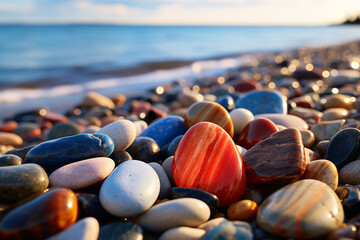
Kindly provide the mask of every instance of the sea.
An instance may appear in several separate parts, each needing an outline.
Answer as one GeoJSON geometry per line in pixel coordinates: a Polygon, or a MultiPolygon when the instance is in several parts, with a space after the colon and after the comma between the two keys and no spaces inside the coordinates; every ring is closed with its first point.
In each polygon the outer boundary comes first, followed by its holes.
{"type": "Polygon", "coordinates": [[[132,93],[179,79],[190,80],[224,71],[244,64],[249,53],[281,51],[303,47],[318,47],[344,43],[360,39],[360,26],[217,26],[133,26],[111,25],[0,25],[0,114],[7,114],[17,110],[23,110],[44,105],[62,106],[76,104],[89,91],[96,91],[108,95],[118,93],[132,93]]]}

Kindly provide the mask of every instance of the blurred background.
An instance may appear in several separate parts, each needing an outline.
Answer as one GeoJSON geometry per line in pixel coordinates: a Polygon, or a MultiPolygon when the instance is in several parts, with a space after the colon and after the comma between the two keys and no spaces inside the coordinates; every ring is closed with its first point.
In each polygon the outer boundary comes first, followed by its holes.
{"type": "Polygon", "coordinates": [[[139,89],[179,79],[191,79],[235,67],[242,63],[245,55],[252,53],[280,51],[302,47],[320,47],[360,40],[360,29],[359,25],[360,5],[359,0],[216,0],[54,0],[2,0],[0,4],[0,114],[16,108],[27,106],[35,106],[45,101],[49,103],[58,101],[59,97],[74,96],[81,96],[90,90],[106,93],[120,92],[124,93],[135,92],[139,89]]]}

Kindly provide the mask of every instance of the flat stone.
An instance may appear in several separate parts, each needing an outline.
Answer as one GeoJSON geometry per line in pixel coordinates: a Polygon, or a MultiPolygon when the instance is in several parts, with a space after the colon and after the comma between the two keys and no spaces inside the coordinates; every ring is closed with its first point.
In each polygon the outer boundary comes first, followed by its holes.
{"type": "Polygon", "coordinates": [[[255,116],[255,119],[260,118],[266,118],[270,120],[275,124],[277,125],[281,125],[287,128],[295,128],[299,130],[308,129],[308,124],[302,119],[296,116],[290,115],[279,114],[273,113],[270,113],[266,114],[259,114],[255,116]]]}
{"type": "Polygon", "coordinates": [[[331,162],[327,160],[316,160],[307,164],[306,167],[305,173],[303,174],[302,179],[313,179],[318,180],[326,184],[332,189],[335,191],[338,185],[339,179],[338,172],[336,166],[331,162]]]}
{"type": "Polygon", "coordinates": [[[340,183],[347,184],[356,185],[360,184],[360,160],[356,160],[346,164],[339,172],[340,183]]]}
{"type": "Polygon", "coordinates": [[[23,142],[23,139],[19,136],[17,134],[5,132],[0,132],[0,145],[20,146],[23,142]]]}
{"type": "Polygon", "coordinates": [[[159,153],[160,149],[159,145],[156,142],[156,141],[151,138],[147,137],[137,137],[129,147],[127,151],[134,159],[143,161],[147,163],[156,161],[157,154],[159,153]]]}
{"type": "Polygon", "coordinates": [[[195,227],[203,223],[209,219],[210,215],[210,209],[204,202],[197,199],[189,198],[182,198],[169,201],[155,205],[138,218],[138,224],[148,231],[157,232],[163,232],[171,228],[183,226],[188,227],[195,227]]]}
{"type": "Polygon", "coordinates": [[[311,130],[314,133],[316,141],[328,140],[332,138],[342,127],[345,123],[345,120],[343,119],[341,120],[327,121],[323,121],[317,124],[312,125],[311,130]]]}
{"type": "Polygon", "coordinates": [[[96,92],[91,92],[93,91],[89,92],[88,92],[86,96],[83,99],[81,105],[86,108],[101,107],[106,107],[112,109],[116,106],[115,105],[113,101],[109,98],[96,92]]]}
{"type": "Polygon", "coordinates": [[[141,161],[135,160],[131,160],[120,164],[104,182],[100,190],[100,201],[104,208],[110,213],[114,215],[123,217],[134,216],[143,212],[150,208],[154,203],[158,197],[160,190],[160,182],[156,172],[147,164],[141,161]]]}
{"type": "Polygon", "coordinates": [[[227,239],[236,239],[249,240],[253,240],[254,236],[252,232],[252,229],[249,223],[240,221],[228,221],[209,231],[204,235],[202,239],[205,240],[227,239]]]}
{"type": "Polygon", "coordinates": [[[306,162],[304,148],[301,139],[301,135],[299,130],[290,128],[274,134],[270,137],[257,144],[247,151],[243,158],[246,174],[246,178],[247,184],[261,187],[270,185],[275,186],[279,186],[291,183],[299,179],[304,172],[306,167],[306,162]]]}
{"type": "Polygon", "coordinates": [[[310,119],[314,119],[316,122],[320,121],[323,114],[323,113],[315,109],[309,108],[299,107],[295,107],[290,110],[289,114],[296,116],[304,120],[310,119]]]}
{"type": "Polygon", "coordinates": [[[236,102],[236,108],[244,108],[250,110],[254,115],[266,113],[274,113],[287,114],[287,104],[283,95],[278,92],[273,91],[259,90],[255,90],[249,92],[245,94],[240,98],[236,102]]]}
{"type": "Polygon", "coordinates": [[[100,229],[99,236],[98,240],[138,240],[143,239],[143,232],[140,226],[130,221],[125,221],[127,222],[117,222],[103,226],[100,229]]]}
{"type": "Polygon", "coordinates": [[[71,190],[63,188],[57,188],[47,192],[11,211],[3,218],[0,226],[0,230],[5,239],[43,239],[55,234],[71,226],[77,220],[78,210],[77,199],[75,195],[71,190]]]}
{"type": "Polygon", "coordinates": [[[48,240],[64,240],[68,239],[79,240],[96,240],[98,239],[99,231],[99,224],[97,220],[95,218],[91,217],[87,217],[76,222],[75,224],[61,232],[47,239],[48,240]]]}
{"type": "Polygon", "coordinates": [[[0,202],[5,203],[12,203],[19,200],[23,199],[31,195],[36,193],[40,193],[46,189],[49,184],[49,180],[47,175],[45,171],[39,165],[35,164],[25,164],[21,165],[8,166],[0,167],[0,202]]]}
{"type": "Polygon", "coordinates": [[[258,210],[258,205],[256,202],[249,200],[241,200],[231,204],[227,210],[227,215],[229,220],[249,221],[247,222],[249,222],[255,218],[258,210]]]}
{"type": "Polygon", "coordinates": [[[81,133],[81,132],[80,128],[76,124],[72,122],[67,122],[69,123],[58,123],[53,126],[46,135],[46,140],[50,140],[68,136],[72,136],[81,133]]]}
{"type": "Polygon", "coordinates": [[[322,182],[315,180],[306,179],[288,185],[282,188],[271,195],[260,205],[257,216],[257,222],[260,228],[272,234],[279,236],[291,238],[312,238],[324,236],[341,226],[344,220],[344,211],[338,198],[332,189],[322,182]]]}
{"type": "Polygon", "coordinates": [[[180,240],[184,239],[191,240],[201,240],[203,236],[204,234],[205,236],[206,231],[202,229],[186,227],[175,227],[177,228],[172,228],[166,231],[160,236],[159,240],[180,240]]]}
{"type": "Polygon", "coordinates": [[[109,136],[114,142],[114,152],[126,150],[132,143],[134,140],[136,136],[137,131],[135,126],[131,121],[127,120],[119,120],[109,124],[97,131],[97,133],[101,134],[105,134],[109,136]]]}
{"type": "Polygon", "coordinates": [[[232,121],[230,116],[228,112],[224,107],[217,103],[208,101],[203,101],[195,103],[188,108],[185,118],[185,124],[186,128],[189,128],[197,123],[205,121],[214,123],[221,127],[233,138],[234,133],[234,129],[232,121]]]}
{"type": "Polygon", "coordinates": [[[326,121],[339,120],[347,118],[349,115],[349,111],[347,109],[343,108],[331,108],[326,110],[325,110],[321,119],[322,121],[326,121]]]}
{"type": "Polygon", "coordinates": [[[64,166],[54,171],[49,177],[50,184],[51,186],[64,187],[69,188],[73,190],[84,188],[92,185],[104,179],[111,173],[115,166],[114,160],[106,157],[98,157],[84,160],[70,164],[64,166]]]}
{"type": "Polygon", "coordinates": [[[227,206],[241,197],[245,187],[245,174],[242,161],[239,152],[230,136],[224,129],[213,123],[207,122],[200,122],[189,129],[183,137],[179,144],[173,160],[173,175],[175,182],[178,187],[190,188],[194,188],[206,191],[216,195],[220,201],[220,206],[227,206]]]}
{"type": "Polygon", "coordinates": [[[348,128],[340,131],[335,134],[331,139],[326,151],[325,159],[329,160],[334,163],[336,167],[340,170],[342,167],[358,158],[360,153],[359,149],[360,145],[360,131],[355,128],[348,128]]]}
{"type": "Polygon", "coordinates": [[[78,161],[96,157],[107,157],[113,152],[114,144],[112,140],[109,136],[102,134],[80,134],[72,136],[57,139],[46,141],[34,147],[26,154],[26,163],[36,163],[43,167],[47,172],[51,172],[65,165],[78,161]]]}
{"type": "Polygon", "coordinates": [[[167,198],[170,192],[171,188],[171,184],[167,175],[163,167],[159,164],[155,162],[152,162],[148,164],[154,169],[158,176],[160,181],[160,192],[158,198],[161,199],[167,198]]]}
{"type": "Polygon", "coordinates": [[[16,155],[12,154],[5,154],[0,156],[0,166],[4,166],[21,165],[23,163],[23,159],[16,155]]]}
{"type": "Polygon", "coordinates": [[[236,108],[230,112],[230,116],[234,127],[234,136],[239,136],[242,132],[246,125],[254,119],[254,115],[247,109],[243,108],[236,108]]]}

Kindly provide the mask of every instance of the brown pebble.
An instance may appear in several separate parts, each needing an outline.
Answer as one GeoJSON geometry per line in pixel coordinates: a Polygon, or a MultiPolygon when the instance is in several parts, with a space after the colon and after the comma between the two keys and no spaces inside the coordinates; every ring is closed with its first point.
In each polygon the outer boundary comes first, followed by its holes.
{"type": "Polygon", "coordinates": [[[316,160],[311,162],[307,164],[305,172],[302,177],[302,179],[313,179],[318,180],[325,183],[326,184],[335,191],[338,185],[339,180],[338,173],[336,166],[330,161],[322,159],[323,160],[316,160]]]}
{"type": "Polygon", "coordinates": [[[312,148],[311,147],[315,141],[315,136],[313,132],[309,130],[303,129],[305,130],[300,130],[301,136],[302,136],[302,140],[304,145],[304,147],[308,148],[312,148]]]}
{"type": "Polygon", "coordinates": [[[321,141],[316,144],[316,148],[319,154],[319,155],[323,157],[325,155],[327,148],[329,144],[329,140],[324,140],[322,141],[321,141]]]}
{"type": "Polygon", "coordinates": [[[23,139],[19,136],[17,134],[5,132],[0,132],[0,145],[11,146],[19,146],[23,143],[23,139]]]}
{"type": "Polygon", "coordinates": [[[230,220],[249,221],[250,221],[255,218],[258,208],[258,206],[256,202],[249,200],[241,200],[231,204],[227,210],[227,215],[230,220]]]}
{"type": "Polygon", "coordinates": [[[323,121],[328,121],[344,119],[348,117],[349,115],[349,111],[347,109],[343,108],[331,108],[326,110],[325,110],[321,119],[323,121]]]}

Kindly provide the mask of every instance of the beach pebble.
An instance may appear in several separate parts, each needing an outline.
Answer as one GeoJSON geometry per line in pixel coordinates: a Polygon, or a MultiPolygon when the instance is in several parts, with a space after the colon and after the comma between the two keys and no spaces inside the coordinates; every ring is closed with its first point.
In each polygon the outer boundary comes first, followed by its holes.
{"type": "Polygon", "coordinates": [[[101,134],[105,134],[109,136],[114,142],[114,152],[126,150],[132,143],[134,140],[136,136],[137,131],[135,126],[131,121],[127,120],[119,120],[109,124],[97,131],[97,133],[101,134]]]}
{"type": "Polygon", "coordinates": [[[249,200],[241,200],[231,204],[227,210],[227,216],[229,220],[249,221],[253,220],[256,216],[258,208],[258,206],[256,202],[249,200]]]}
{"type": "Polygon", "coordinates": [[[296,116],[291,115],[287,115],[274,113],[269,113],[265,114],[259,114],[255,116],[255,119],[260,118],[266,118],[270,120],[275,124],[277,125],[281,125],[287,128],[295,128],[299,130],[308,129],[308,124],[302,119],[296,116]]]}
{"type": "Polygon", "coordinates": [[[114,215],[123,217],[134,216],[143,212],[150,208],[156,200],[160,191],[160,182],[156,172],[147,164],[141,161],[135,160],[131,160],[120,164],[104,182],[100,190],[100,201],[104,208],[110,213],[114,215]]]}
{"type": "Polygon", "coordinates": [[[304,148],[301,139],[301,135],[298,129],[289,128],[274,134],[270,137],[262,141],[247,151],[243,158],[246,174],[246,179],[247,185],[262,186],[281,186],[295,181],[301,177],[306,168],[306,160],[304,154],[304,148]]]}
{"type": "Polygon", "coordinates": [[[200,229],[203,229],[208,232],[209,231],[210,231],[220,225],[229,221],[225,218],[223,217],[217,217],[219,218],[215,218],[205,222],[197,227],[200,229]]]}
{"type": "Polygon", "coordinates": [[[224,129],[232,138],[234,134],[234,129],[233,124],[231,118],[229,114],[225,108],[219,104],[215,102],[205,101],[195,103],[188,108],[185,118],[185,124],[186,128],[189,128],[197,123],[205,121],[214,123],[218,125],[224,129]]]}
{"type": "Polygon", "coordinates": [[[176,186],[173,176],[172,170],[173,160],[173,156],[171,156],[167,158],[163,161],[162,166],[164,169],[167,175],[172,186],[176,186]]]}
{"type": "MultiPolygon", "coordinates": [[[[358,215],[360,208],[360,189],[354,186],[352,186],[347,184],[341,186],[336,189],[336,193],[341,202],[342,205],[345,212],[346,217],[349,219],[355,216],[355,219],[358,215]]],[[[351,222],[350,220],[349,223],[351,222]]]]}
{"type": "Polygon", "coordinates": [[[187,91],[183,91],[179,94],[178,95],[178,101],[181,103],[182,107],[188,107],[197,102],[203,101],[204,100],[204,96],[202,94],[189,90],[187,91]]]}
{"type": "Polygon", "coordinates": [[[97,220],[95,218],[91,217],[87,217],[78,221],[70,227],[59,233],[47,239],[48,240],[65,240],[69,239],[78,240],[96,240],[98,239],[99,231],[99,224],[97,220]]]}
{"type": "Polygon", "coordinates": [[[316,145],[316,150],[318,151],[319,155],[324,157],[328,146],[330,141],[328,140],[323,140],[319,142],[316,145]]]}
{"type": "Polygon", "coordinates": [[[253,234],[252,229],[249,223],[240,221],[228,221],[207,232],[203,237],[202,239],[204,240],[208,240],[229,239],[237,239],[248,240],[252,240],[254,239],[254,235],[253,234]]]}
{"type": "Polygon", "coordinates": [[[45,171],[39,165],[35,164],[23,164],[19,165],[0,167],[0,202],[5,203],[12,203],[19,200],[23,199],[31,195],[36,193],[40,193],[46,189],[49,184],[49,180],[47,175],[45,171]]]}
{"type": "Polygon", "coordinates": [[[16,129],[13,130],[13,134],[14,133],[22,138],[24,138],[31,132],[39,128],[40,127],[38,123],[30,122],[21,122],[16,129]]]}
{"type": "Polygon", "coordinates": [[[304,120],[310,119],[314,119],[316,122],[320,121],[323,115],[323,113],[315,109],[310,108],[298,107],[294,107],[296,108],[292,108],[289,112],[289,114],[296,116],[304,120]]]}
{"type": "Polygon", "coordinates": [[[67,122],[69,121],[69,118],[62,114],[54,112],[47,111],[46,114],[42,115],[41,114],[42,121],[48,121],[52,123],[56,123],[67,122]]]}
{"type": "Polygon", "coordinates": [[[71,226],[77,220],[78,210],[77,199],[75,195],[71,190],[63,188],[55,188],[20,206],[11,211],[3,218],[0,226],[0,230],[3,235],[4,239],[25,239],[43,239],[59,232],[71,226]]]}
{"type": "Polygon", "coordinates": [[[274,133],[278,132],[279,131],[277,127],[271,120],[264,118],[256,118],[247,124],[240,135],[239,136],[235,141],[237,144],[247,149],[249,149],[255,145],[256,144],[269,137],[274,133]]]}
{"type": "Polygon", "coordinates": [[[355,160],[345,165],[339,172],[339,174],[340,182],[345,184],[345,183],[353,185],[359,185],[360,183],[360,160],[355,160]]]}
{"type": "Polygon", "coordinates": [[[204,202],[197,199],[189,198],[183,198],[179,199],[171,200],[156,205],[151,208],[138,218],[137,223],[145,229],[154,232],[163,232],[171,228],[183,226],[188,227],[195,227],[203,223],[209,219],[210,215],[210,209],[204,202]]]}
{"type": "Polygon", "coordinates": [[[344,223],[344,226],[342,226],[338,229],[331,232],[327,237],[328,240],[345,240],[356,239],[358,234],[357,232],[357,228],[353,224],[345,225],[344,223]]]}
{"type": "Polygon", "coordinates": [[[237,145],[236,144],[237,149],[239,152],[242,158],[243,156],[244,158],[244,156],[247,151],[247,149],[241,146],[237,145]]]}
{"type": "Polygon", "coordinates": [[[191,240],[201,240],[206,231],[202,229],[186,227],[174,227],[176,228],[172,228],[164,232],[159,238],[159,240],[186,240],[184,239],[191,240]]]}
{"type": "Polygon", "coordinates": [[[306,167],[305,173],[303,174],[302,179],[313,179],[318,180],[326,184],[332,189],[335,191],[338,185],[339,179],[338,172],[336,167],[331,161],[325,160],[316,160],[307,164],[306,167]]]}
{"type": "Polygon", "coordinates": [[[183,118],[176,116],[172,116],[164,118],[163,118],[153,123],[138,136],[143,137],[148,137],[154,139],[161,149],[162,149],[167,145],[176,137],[185,133],[186,130],[185,127],[183,118]]]}
{"type": "Polygon", "coordinates": [[[0,156],[0,167],[2,166],[6,166],[19,165],[23,164],[23,158],[22,160],[19,156],[12,154],[5,154],[0,156]]]}
{"type": "Polygon", "coordinates": [[[258,89],[261,89],[261,84],[258,82],[254,80],[250,79],[240,79],[240,80],[233,81],[231,85],[233,86],[236,91],[244,93],[247,92],[258,89]]]}
{"type": "Polygon", "coordinates": [[[157,143],[152,138],[146,137],[137,137],[129,147],[128,146],[127,152],[135,159],[143,161],[149,163],[147,162],[152,162],[158,160],[156,159],[158,152],[159,154],[160,149],[157,143]]]}
{"type": "Polygon", "coordinates": [[[304,147],[305,153],[306,164],[307,163],[308,163],[312,161],[321,159],[321,157],[314,151],[308,148],[304,147]]]}
{"type": "Polygon", "coordinates": [[[69,189],[75,190],[87,187],[99,182],[107,177],[111,173],[115,166],[114,160],[106,157],[98,157],[84,160],[63,166],[54,171],[49,177],[50,185],[53,186],[71,188],[69,189]]]}
{"type": "Polygon", "coordinates": [[[141,120],[137,120],[132,123],[135,125],[136,131],[136,137],[138,137],[148,126],[148,125],[145,121],[141,120]]]}
{"type": "Polygon", "coordinates": [[[102,226],[100,229],[98,240],[139,240],[143,239],[143,231],[141,227],[137,224],[130,221],[125,221],[127,222],[117,222],[102,226]]]}
{"type": "Polygon", "coordinates": [[[248,110],[244,108],[236,108],[230,112],[230,116],[234,127],[234,136],[237,136],[241,134],[246,125],[254,119],[254,115],[248,110]]]}
{"type": "Polygon", "coordinates": [[[0,132],[13,132],[18,126],[18,122],[14,121],[15,120],[10,120],[5,122],[4,122],[0,124],[0,132]]]}
{"type": "Polygon", "coordinates": [[[240,98],[236,102],[236,108],[244,108],[250,110],[254,115],[266,113],[274,113],[287,114],[287,104],[284,96],[277,92],[268,91],[264,90],[255,90],[245,94],[240,98]]]}
{"type": "Polygon", "coordinates": [[[258,205],[262,203],[264,199],[264,198],[263,194],[259,191],[254,189],[248,188],[246,188],[244,192],[244,193],[240,199],[241,200],[250,200],[258,204],[258,205]]]}
{"type": "Polygon", "coordinates": [[[30,145],[22,148],[18,148],[7,151],[5,154],[13,154],[20,157],[20,158],[24,160],[26,159],[26,155],[28,152],[29,151],[34,147],[36,146],[34,145],[30,145]]]}
{"type": "Polygon", "coordinates": [[[311,130],[314,133],[316,141],[329,140],[341,129],[345,123],[345,120],[343,119],[341,120],[327,121],[323,121],[317,124],[312,125],[311,130]]]}
{"type": "Polygon", "coordinates": [[[67,164],[86,159],[97,157],[104,157],[108,156],[113,152],[114,144],[112,140],[109,136],[102,134],[80,134],[72,136],[57,139],[46,141],[34,147],[26,154],[26,163],[36,163],[43,167],[47,172],[51,172],[67,164]]]}
{"type": "Polygon", "coordinates": [[[160,181],[160,192],[158,197],[159,199],[163,199],[167,197],[169,195],[171,187],[171,184],[166,173],[164,169],[160,164],[153,162],[149,163],[149,165],[154,169],[158,176],[160,181]]]}
{"type": "Polygon", "coordinates": [[[309,130],[303,129],[304,130],[300,130],[302,140],[304,147],[309,148],[314,144],[315,140],[315,136],[313,132],[309,130]]]}
{"type": "Polygon", "coordinates": [[[234,109],[235,107],[235,103],[233,98],[229,95],[224,95],[220,97],[215,101],[223,107],[228,111],[230,111],[234,109]]]}
{"type": "Polygon", "coordinates": [[[336,167],[340,170],[344,166],[349,163],[357,159],[360,154],[359,148],[360,142],[360,130],[353,128],[348,128],[340,131],[335,134],[331,139],[326,151],[325,159],[329,160],[334,163],[336,167]]]}
{"type": "Polygon", "coordinates": [[[184,135],[180,135],[178,136],[171,141],[168,147],[167,152],[169,156],[173,156],[174,155],[178,145],[183,136],[184,135]]]}
{"type": "Polygon", "coordinates": [[[323,236],[340,227],[344,220],[344,212],[341,204],[337,196],[332,189],[322,182],[315,180],[306,179],[288,185],[282,188],[271,195],[260,205],[257,216],[257,222],[261,229],[278,236],[293,238],[313,238],[323,236]]]}
{"type": "Polygon", "coordinates": [[[332,94],[330,95],[325,97],[320,100],[320,102],[323,108],[325,109],[336,108],[340,108],[351,109],[353,106],[356,100],[356,98],[347,95],[341,94],[332,94]]]}
{"type": "Polygon", "coordinates": [[[96,133],[97,131],[101,129],[100,127],[92,125],[91,125],[87,127],[83,130],[82,131],[81,133],[85,133],[90,134],[96,133]]]}
{"type": "Polygon", "coordinates": [[[116,167],[122,163],[126,161],[131,160],[133,159],[131,155],[126,151],[117,151],[119,152],[114,152],[108,157],[111,158],[115,163],[115,167],[116,167]]]}
{"type": "Polygon", "coordinates": [[[86,96],[83,99],[81,105],[82,106],[86,108],[101,107],[106,107],[112,109],[116,106],[115,105],[113,101],[109,98],[103,95],[96,92],[91,92],[93,91],[89,92],[88,92],[86,96]]]}
{"type": "Polygon", "coordinates": [[[46,135],[46,140],[50,140],[68,136],[72,136],[81,133],[81,132],[80,128],[74,123],[71,122],[67,123],[58,123],[53,126],[46,135]]]}
{"type": "Polygon", "coordinates": [[[4,145],[9,146],[7,145],[14,146],[19,146],[23,143],[23,139],[18,135],[13,133],[4,132],[0,132],[0,145],[4,145]]]}
{"type": "Polygon", "coordinates": [[[200,122],[189,129],[183,137],[174,156],[173,163],[173,175],[175,182],[178,187],[201,189],[216,195],[220,201],[220,206],[227,206],[241,197],[245,187],[245,174],[240,154],[228,133],[216,124],[208,122],[200,122]]]}
{"type": "Polygon", "coordinates": [[[321,119],[321,121],[328,121],[344,119],[348,117],[349,116],[349,112],[347,109],[343,108],[331,108],[324,111],[323,110],[323,115],[321,119]]]}

